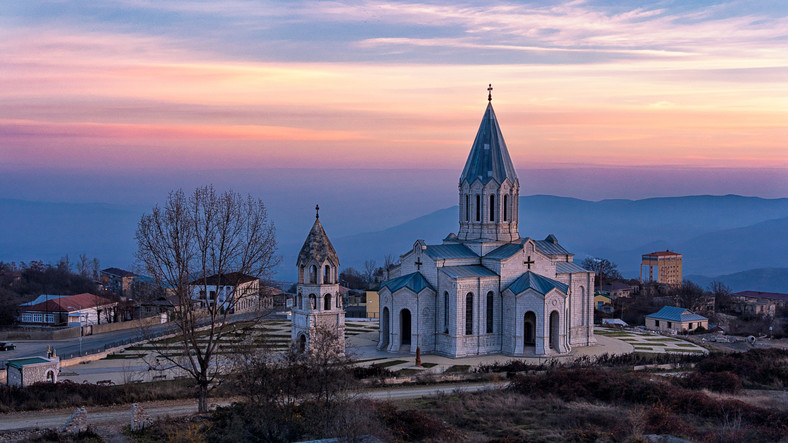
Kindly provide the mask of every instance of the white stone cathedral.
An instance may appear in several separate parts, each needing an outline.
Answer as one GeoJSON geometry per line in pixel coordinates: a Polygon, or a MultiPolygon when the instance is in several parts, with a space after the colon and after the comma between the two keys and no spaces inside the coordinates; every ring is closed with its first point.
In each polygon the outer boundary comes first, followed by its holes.
{"type": "Polygon", "coordinates": [[[411,250],[400,256],[401,264],[380,287],[380,332],[378,348],[394,352],[402,351],[432,353],[454,357],[491,354],[519,356],[568,354],[575,347],[589,346],[596,343],[593,332],[594,274],[572,262],[573,254],[564,249],[552,234],[543,240],[520,237],[518,229],[519,181],[505,143],[488,94],[489,102],[459,181],[459,234],[448,234],[441,245],[428,245],[422,240],[416,241],[411,250]]]}
{"type": "Polygon", "coordinates": [[[291,331],[291,338],[302,352],[310,349],[310,344],[316,337],[320,329],[335,335],[338,353],[344,353],[345,347],[344,331],[345,325],[345,315],[339,288],[338,278],[339,260],[336,252],[319,220],[319,207],[316,206],[316,219],[299,253],[297,261],[298,273],[297,294],[292,312],[291,331]]]}

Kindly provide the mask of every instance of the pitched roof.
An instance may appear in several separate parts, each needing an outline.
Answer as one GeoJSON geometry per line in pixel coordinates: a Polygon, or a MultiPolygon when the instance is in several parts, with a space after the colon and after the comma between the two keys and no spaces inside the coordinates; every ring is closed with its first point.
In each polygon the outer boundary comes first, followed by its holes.
{"type": "Polygon", "coordinates": [[[135,273],[118,268],[114,267],[110,267],[105,269],[101,271],[102,273],[114,275],[122,277],[129,277],[138,276],[135,273]]]}
{"type": "Polygon", "coordinates": [[[500,184],[507,178],[513,183],[517,181],[517,176],[492,106],[489,102],[460,178],[460,183],[466,181],[471,184],[478,178],[484,185],[493,179],[500,184]]]}
{"type": "Polygon", "coordinates": [[[541,275],[535,273],[531,271],[527,271],[507,287],[515,294],[519,294],[528,289],[532,289],[543,295],[545,295],[553,289],[557,289],[566,294],[568,290],[568,285],[541,275]]]}
{"type": "Polygon", "coordinates": [[[425,250],[425,253],[430,257],[434,259],[448,259],[471,258],[478,258],[478,255],[464,245],[460,244],[449,244],[445,245],[428,245],[425,250]]]}
{"type": "Polygon", "coordinates": [[[52,300],[63,297],[67,297],[67,295],[58,295],[42,294],[33,300],[25,303],[20,304],[20,306],[30,306],[38,304],[44,302],[48,300],[52,300]]]}
{"type": "Polygon", "coordinates": [[[685,308],[669,306],[665,306],[654,314],[646,315],[646,317],[680,322],[687,321],[707,320],[707,318],[697,314],[695,314],[685,308]]]}
{"type": "Polygon", "coordinates": [[[788,294],[782,293],[771,292],[751,291],[740,291],[731,295],[751,298],[762,299],[776,300],[783,301],[788,301],[788,294]]]}
{"type": "Polygon", "coordinates": [[[557,239],[554,235],[550,234],[543,240],[536,240],[535,243],[537,249],[541,252],[547,255],[572,255],[558,243],[557,239]]]}
{"type": "Polygon", "coordinates": [[[196,279],[189,284],[193,285],[226,286],[240,284],[256,280],[258,278],[238,272],[231,272],[229,273],[212,275],[204,279],[200,278],[196,279]]]}
{"type": "Polygon", "coordinates": [[[432,289],[434,292],[434,289],[422,274],[418,272],[409,274],[385,281],[380,284],[380,289],[386,287],[393,293],[402,288],[407,288],[417,294],[426,288],[432,289]]]}
{"type": "Polygon", "coordinates": [[[298,258],[297,265],[305,264],[310,258],[314,258],[318,263],[322,263],[327,260],[339,268],[339,261],[338,256],[325,231],[317,217],[299,253],[298,258]]]}
{"type": "Polygon", "coordinates": [[[584,273],[593,272],[584,268],[573,262],[556,262],[556,273],[562,274],[573,273],[584,273]]]}
{"type": "Polygon", "coordinates": [[[517,242],[513,243],[509,243],[499,247],[491,251],[484,256],[484,258],[496,260],[505,260],[519,252],[523,250],[523,246],[521,242],[517,242]]]}
{"type": "Polygon", "coordinates": [[[439,269],[450,277],[455,279],[468,278],[474,278],[495,277],[499,276],[495,272],[481,265],[470,265],[466,266],[446,266],[439,269]]]}
{"type": "Polygon", "coordinates": [[[116,303],[105,298],[88,293],[79,294],[52,299],[24,308],[25,311],[63,312],[69,312],[81,310],[87,308],[94,308],[100,306],[116,303]]]}
{"type": "Polygon", "coordinates": [[[23,366],[44,363],[51,363],[53,361],[39,357],[31,357],[27,358],[8,360],[7,365],[13,367],[21,369],[23,366]]]}

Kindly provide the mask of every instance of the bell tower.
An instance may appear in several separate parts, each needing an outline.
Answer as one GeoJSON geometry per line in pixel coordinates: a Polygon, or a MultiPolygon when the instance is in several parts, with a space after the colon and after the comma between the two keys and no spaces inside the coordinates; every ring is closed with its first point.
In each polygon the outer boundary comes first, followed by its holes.
{"type": "Polygon", "coordinates": [[[345,348],[344,328],[345,316],[338,282],[339,262],[338,257],[319,219],[319,206],[315,206],[316,219],[299,253],[297,261],[298,275],[297,292],[292,312],[291,338],[300,351],[308,351],[314,340],[336,340],[336,350],[343,355],[345,348]]]}
{"type": "Polygon", "coordinates": [[[458,239],[462,241],[501,242],[511,242],[519,239],[518,225],[519,197],[519,181],[499,126],[491,102],[492,85],[488,89],[488,104],[459,181],[459,230],[458,239]]]}

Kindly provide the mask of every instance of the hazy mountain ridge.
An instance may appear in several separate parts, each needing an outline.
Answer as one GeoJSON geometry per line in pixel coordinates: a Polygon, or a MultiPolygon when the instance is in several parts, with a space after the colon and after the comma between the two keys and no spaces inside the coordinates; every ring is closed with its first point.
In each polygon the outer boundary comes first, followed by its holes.
{"type": "MultiPolygon", "coordinates": [[[[580,259],[589,255],[606,257],[617,263],[624,274],[630,277],[639,277],[640,255],[657,250],[671,249],[683,253],[685,274],[721,275],[748,269],[788,265],[788,261],[782,252],[788,248],[788,236],[779,234],[788,231],[788,199],[766,199],[733,195],[654,198],[639,200],[604,200],[597,202],[555,196],[535,195],[520,198],[520,235],[540,239],[552,233],[580,259]]],[[[408,250],[416,239],[423,238],[429,243],[439,243],[448,233],[457,231],[457,206],[440,210],[386,230],[338,238],[334,242],[344,265],[358,266],[367,258],[380,259],[385,253],[400,254],[408,250]]]]}
{"type": "MultiPolygon", "coordinates": [[[[788,199],[767,199],[732,195],[653,198],[638,200],[609,199],[595,202],[580,199],[545,195],[533,195],[520,198],[520,234],[538,239],[554,234],[565,247],[576,254],[578,261],[588,255],[607,257],[617,263],[625,276],[638,277],[641,254],[668,248],[685,254],[684,275],[718,276],[759,268],[788,268],[788,257],[783,253],[788,247],[788,199]]],[[[131,268],[135,247],[134,234],[140,215],[151,208],[129,205],[98,203],[51,203],[6,199],[0,199],[0,261],[39,260],[53,262],[67,254],[74,258],[81,253],[99,257],[103,265],[131,268]]],[[[422,238],[429,243],[440,243],[446,235],[458,229],[458,208],[454,205],[379,231],[337,237],[328,232],[339,254],[342,266],[362,267],[364,260],[375,259],[380,265],[385,254],[398,256],[408,250],[417,239],[422,238]]],[[[276,278],[286,280],[295,275],[295,258],[302,245],[312,221],[299,219],[296,226],[283,226],[279,231],[279,251],[283,259],[276,278]],[[292,234],[301,223],[305,226],[303,235],[292,234]]],[[[291,220],[293,215],[277,214],[277,219],[291,220]]],[[[332,224],[343,223],[335,219],[332,224]]]]}
{"type": "Polygon", "coordinates": [[[685,275],[685,279],[693,282],[703,287],[707,287],[713,281],[719,281],[730,287],[732,291],[736,292],[748,290],[754,290],[766,292],[777,292],[788,293],[788,268],[760,268],[758,269],[752,269],[740,272],[712,277],[700,275],[685,275]]]}

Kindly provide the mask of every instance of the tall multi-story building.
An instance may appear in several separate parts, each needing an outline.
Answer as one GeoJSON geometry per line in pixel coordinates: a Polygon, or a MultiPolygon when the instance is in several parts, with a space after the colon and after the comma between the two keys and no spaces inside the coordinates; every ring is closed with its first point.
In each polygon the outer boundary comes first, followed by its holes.
{"type": "Polygon", "coordinates": [[[656,281],[660,283],[677,286],[682,284],[682,255],[669,250],[665,250],[643,255],[641,265],[640,281],[645,282],[656,281]]]}

